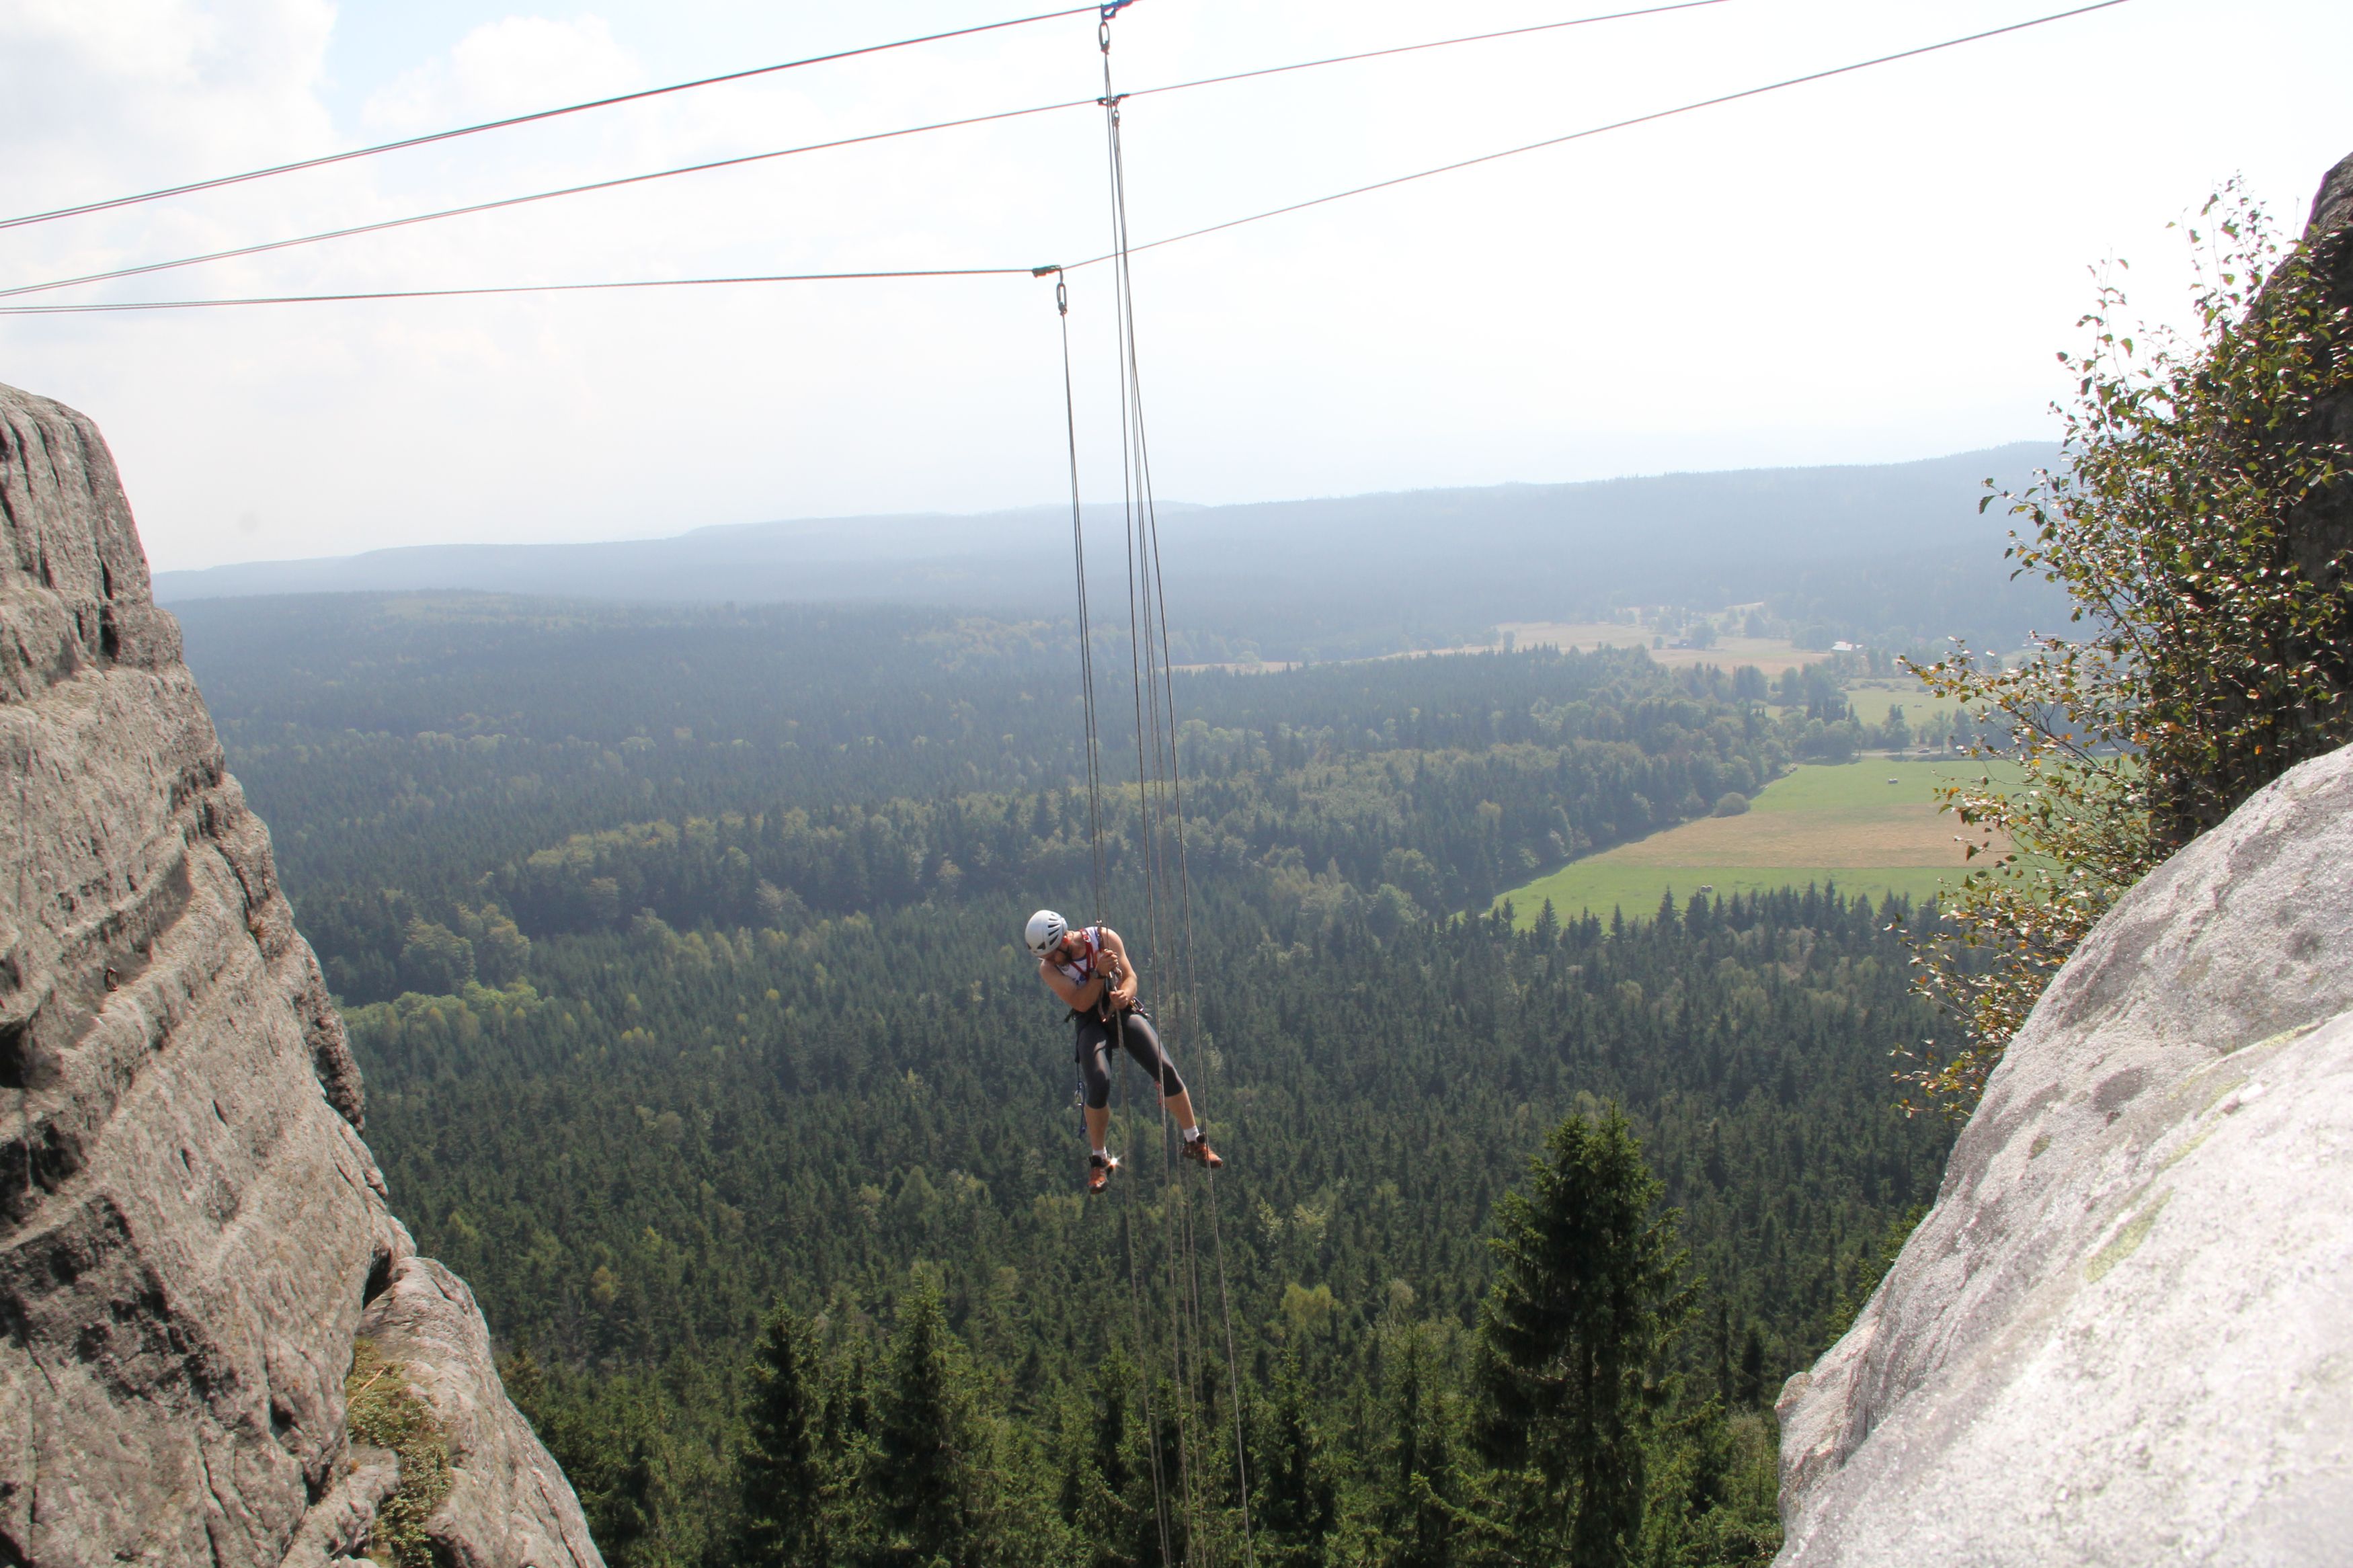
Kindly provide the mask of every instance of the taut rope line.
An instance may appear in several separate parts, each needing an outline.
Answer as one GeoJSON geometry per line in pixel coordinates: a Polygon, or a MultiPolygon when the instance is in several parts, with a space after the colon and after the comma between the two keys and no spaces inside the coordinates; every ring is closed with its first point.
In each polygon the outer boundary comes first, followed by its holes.
{"type": "MultiPolygon", "coordinates": [[[[1173,1042],[1198,1015],[1189,868],[1186,852],[1171,646],[1136,342],[1120,95],[1113,87],[1110,18],[1133,0],[1111,0],[1102,7],[1099,29],[1112,223],[1114,331],[1119,380],[1123,531],[1127,574],[1132,688],[1136,725],[1138,830],[1145,898],[1145,955],[1170,975],[1163,1062],[1174,1060],[1173,1042]],[[1176,908],[1164,913],[1163,899],[1173,878],[1176,908]]],[[[1167,1254],[1168,1345],[1182,1534],[1172,1514],[1153,1356],[1146,1354],[1134,1194],[1122,1192],[1122,1230],[1162,1564],[1214,1562],[1219,1533],[1201,1528],[1201,1494],[1194,1461],[1201,1395],[1215,1385],[1204,1383],[1201,1285],[1194,1214],[1187,1188],[1178,1180],[1164,1083],[1155,1080],[1167,1254]]],[[[1064,387],[1093,890],[1097,923],[1103,920],[1109,867],[1104,844],[1099,708],[1094,669],[1064,268],[1051,265],[1031,268],[1035,276],[1054,275],[1064,387]]],[[[1236,1479],[1245,1553],[1254,1568],[1246,1428],[1213,1176],[1208,1190],[1233,1427],[1236,1479]]],[[[1128,1127],[1126,1073],[1120,1070],[1119,1121],[1128,1127]]],[[[1114,1056],[1126,1057],[1124,1019],[1114,1056]]]]}

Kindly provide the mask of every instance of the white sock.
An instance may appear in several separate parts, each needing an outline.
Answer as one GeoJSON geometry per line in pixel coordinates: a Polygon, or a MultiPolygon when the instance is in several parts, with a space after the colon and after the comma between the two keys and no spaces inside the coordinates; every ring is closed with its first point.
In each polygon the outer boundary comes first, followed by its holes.
{"type": "Polygon", "coordinates": [[[1202,1130],[1198,1124],[1193,1127],[1183,1131],[1182,1135],[1184,1141],[1187,1142],[1199,1142],[1204,1135],[1202,1130]]]}
{"type": "Polygon", "coordinates": [[[1109,1157],[1107,1148],[1095,1148],[1092,1152],[1095,1158],[1107,1161],[1109,1157]]]}

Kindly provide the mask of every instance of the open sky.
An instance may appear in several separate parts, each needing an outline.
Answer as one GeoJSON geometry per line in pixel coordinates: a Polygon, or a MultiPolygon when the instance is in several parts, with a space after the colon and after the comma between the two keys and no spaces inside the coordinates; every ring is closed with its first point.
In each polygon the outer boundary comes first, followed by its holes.
{"type": "MultiPolygon", "coordinates": [[[[2182,239],[2165,226],[2236,174],[2293,228],[2325,168],[2353,149],[2341,69],[2353,54],[2353,8],[2337,0],[2137,0],[2042,28],[1522,156],[1155,251],[1135,260],[1141,353],[1161,494],[1204,502],[1713,468],[1915,458],[2052,433],[2057,366],[2104,257],[2129,258],[2137,305],[2153,318],[2179,313],[2182,239]]],[[[157,566],[343,552],[399,542],[622,538],[757,519],[1016,506],[1067,493],[1051,284],[1020,276],[0,320],[0,378],[91,413],[112,442],[157,566]]],[[[0,7],[0,158],[9,216],[606,94],[1049,8],[1051,0],[912,0],[889,7],[749,0],[606,0],[536,9],[452,0],[14,0],[0,7]]],[[[1108,230],[1101,113],[1087,108],[728,170],[17,300],[180,298],[786,271],[1029,265],[1098,255],[1108,230]]],[[[1418,169],[2061,9],[2065,0],[1729,0],[1699,8],[1133,100],[1126,120],[1134,233],[1145,240],[1418,169]]],[[[1093,20],[1077,17],[771,76],[173,201],[0,232],[1,288],[719,157],[1094,94],[1101,78],[1093,20]]],[[[1594,0],[1139,0],[1113,24],[1116,80],[1124,89],[1620,9],[1594,0]]],[[[1099,266],[1071,282],[1086,488],[1115,487],[1108,278],[1099,266]]]]}

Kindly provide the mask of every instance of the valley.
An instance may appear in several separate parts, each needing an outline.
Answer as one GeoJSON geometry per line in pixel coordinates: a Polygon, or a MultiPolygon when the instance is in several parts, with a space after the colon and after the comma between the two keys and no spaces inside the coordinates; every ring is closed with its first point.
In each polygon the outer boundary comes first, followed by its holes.
{"type": "Polygon", "coordinates": [[[1932,1194],[1950,1131],[1894,1110],[1886,1053],[1929,1026],[1878,901],[1769,878],[1837,837],[1836,814],[1867,802],[1893,859],[1933,827],[1864,787],[1806,788],[1888,767],[1788,769],[1788,746],[1824,728],[1833,689],[1800,668],[1769,692],[1760,672],[1552,647],[1177,677],[1195,939],[1189,953],[1143,902],[1134,783],[1108,781],[1104,915],[1138,944],[1152,1005],[1229,1164],[1211,1190],[1168,1183],[1133,1083],[1113,1141],[1135,1157],[1109,1201],[1083,1197],[1068,1032],[1016,941],[1031,908],[1086,909],[1089,827],[1068,627],[922,611],[602,604],[443,594],[186,604],[186,642],[238,776],[270,822],[295,910],[343,1006],[371,1095],[369,1140],[419,1240],[470,1279],[502,1350],[509,1384],[576,1484],[608,1560],[628,1565],[729,1561],[758,1345],[778,1302],[811,1326],[823,1401],[852,1400],[927,1310],[960,1348],[955,1398],[995,1436],[972,1485],[1051,1558],[1150,1507],[1140,1415],[1100,1436],[1101,1369],[1169,1331],[1165,1291],[1127,1300],[1125,1270],[1215,1273],[1205,1364],[1186,1428],[1213,1484],[1197,1520],[1233,1551],[1248,1507],[1258,1549],[1377,1558],[1412,1511],[1384,1465],[1415,1422],[1401,1389],[1444,1391],[1422,1436],[1472,1485],[1473,1352],[1497,1207],[1565,1115],[1621,1105],[1688,1248],[1692,1306],[1668,1362],[1683,1418],[1659,1473],[1715,1477],[1654,1503],[1672,1562],[1758,1563],[1771,1549],[1771,1394],[1830,1340],[1883,1265],[1886,1236],[1932,1194]],[[1516,923],[1480,914],[1568,847],[1607,858],[1726,824],[1778,825],[1748,849],[1754,886],[1516,923]],[[1192,1215],[1189,1245],[1145,1226],[1128,1253],[1127,1215],[1192,1215]],[[1708,816],[1725,794],[1757,795],[1747,818],[1708,816]]]}
{"type": "Polygon", "coordinates": [[[2327,1568],[2353,1492],[2353,1235],[2339,1151],[2353,1131],[2353,156],[2327,170],[2353,7],[2064,7],[1419,6],[643,6],[192,5],[18,7],[7,25],[15,199],[0,405],[0,744],[12,838],[0,925],[0,1568],[1864,1568],[2206,1562],[2327,1568]]]}

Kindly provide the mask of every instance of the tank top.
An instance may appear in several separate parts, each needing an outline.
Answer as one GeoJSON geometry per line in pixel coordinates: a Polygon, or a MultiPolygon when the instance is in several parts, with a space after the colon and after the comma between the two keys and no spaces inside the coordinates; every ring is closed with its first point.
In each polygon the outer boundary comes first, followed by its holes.
{"type": "Polygon", "coordinates": [[[1083,986],[1095,977],[1098,962],[1106,950],[1103,936],[1103,928],[1098,925],[1083,928],[1074,928],[1070,934],[1080,939],[1084,945],[1082,952],[1072,962],[1055,962],[1054,966],[1075,985],[1083,986]]]}

